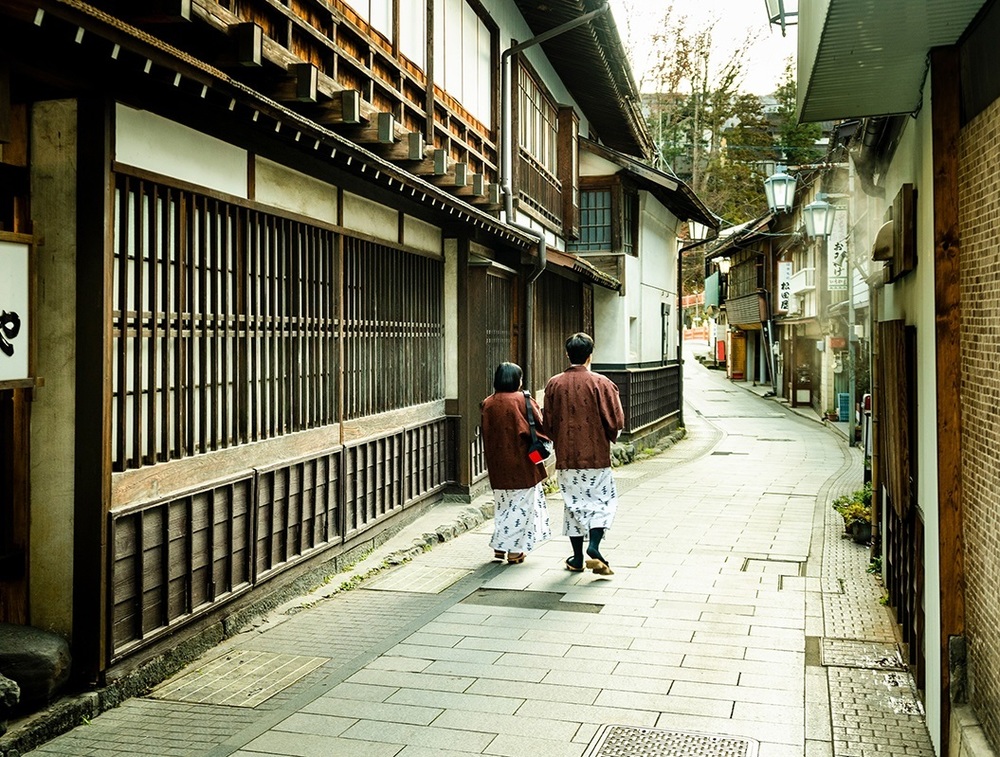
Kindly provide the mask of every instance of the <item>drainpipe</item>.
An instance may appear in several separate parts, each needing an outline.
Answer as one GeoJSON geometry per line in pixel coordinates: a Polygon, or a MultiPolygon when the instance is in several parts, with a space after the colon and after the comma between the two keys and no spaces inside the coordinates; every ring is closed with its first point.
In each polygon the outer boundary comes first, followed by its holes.
{"type": "Polygon", "coordinates": [[[511,59],[515,54],[553,38],[584,24],[608,12],[611,7],[605,3],[602,7],[521,43],[514,43],[501,54],[501,144],[500,183],[506,224],[535,238],[538,245],[538,253],[534,270],[527,280],[526,291],[525,363],[523,373],[524,387],[530,390],[533,364],[534,334],[533,324],[534,314],[534,295],[535,283],[546,268],[546,243],[544,232],[514,222],[512,179],[512,154],[513,138],[511,133],[512,113],[512,88],[511,59]]]}

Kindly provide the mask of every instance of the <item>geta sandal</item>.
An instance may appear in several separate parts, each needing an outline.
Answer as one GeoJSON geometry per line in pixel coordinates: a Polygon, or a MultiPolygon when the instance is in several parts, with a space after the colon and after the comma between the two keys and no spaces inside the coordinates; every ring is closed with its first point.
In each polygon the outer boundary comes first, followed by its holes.
{"type": "Polygon", "coordinates": [[[507,560],[508,564],[519,564],[524,562],[526,556],[524,552],[518,553],[507,553],[507,560]]]}

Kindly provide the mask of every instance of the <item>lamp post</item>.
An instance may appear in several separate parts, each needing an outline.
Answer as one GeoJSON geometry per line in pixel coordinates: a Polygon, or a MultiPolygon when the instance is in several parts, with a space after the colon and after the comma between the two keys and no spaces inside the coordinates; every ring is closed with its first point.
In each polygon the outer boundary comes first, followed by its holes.
{"type": "MultiPolygon", "coordinates": [[[[853,286],[854,274],[848,251],[846,260],[847,282],[848,321],[847,329],[849,398],[848,403],[848,438],[850,446],[855,446],[856,423],[854,410],[856,399],[854,351],[855,329],[855,316],[853,286]]],[[[807,237],[821,240],[825,253],[827,240],[832,234],[837,207],[825,201],[820,194],[818,199],[802,209],[807,237]]],[[[824,265],[827,259],[824,253],[823,259],[824,265]]]]}

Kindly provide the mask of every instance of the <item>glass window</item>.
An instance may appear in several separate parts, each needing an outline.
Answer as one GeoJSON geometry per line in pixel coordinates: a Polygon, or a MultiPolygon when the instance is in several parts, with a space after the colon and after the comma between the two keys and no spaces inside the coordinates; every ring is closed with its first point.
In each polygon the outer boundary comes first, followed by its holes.
{"type": "Polygon", "coordinates": [[[446,0],[435,4],[435,28],[434,47],[438,84],[473,116],[488,127],[492,125],[492,80],[491,35],[489,30],[473,9],[463,0],[446,0]]]}
{"type": "Polygon", "coordinates": [[[400,4],[400,28],[399,51],[412,62],[422,69],[426,67],[426,11],[422,3],[413,9],[412,3],[404,2],[400,4]]]}
{"type": "Polygon", "coordinates": [[[612,245],[612,193],[610,189],[586,190],[580,192],[580,231],[578,241],[568,243],[568,248],[572,251],[611,251],[612,245]]]}

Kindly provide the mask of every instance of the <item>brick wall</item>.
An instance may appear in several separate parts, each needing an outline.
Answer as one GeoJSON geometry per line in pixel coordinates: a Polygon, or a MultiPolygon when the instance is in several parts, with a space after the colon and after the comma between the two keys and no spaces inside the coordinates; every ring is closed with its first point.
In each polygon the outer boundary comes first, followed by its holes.
{"type": "Polygon", "coordinates": [[[1000,489],[1000,301],[1000,171],[1000,99],[984,111],[962,131],[959,148],[961,257],[962,341],[962,428],[966,590],[966,625],[969,650],[970,700],[992,744],[1000,745],[1000,510],[997,493],[1000,489]]]}

